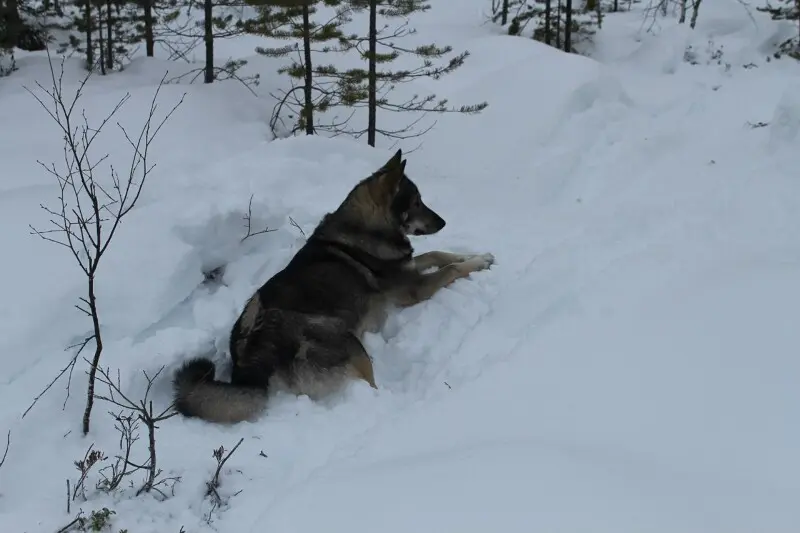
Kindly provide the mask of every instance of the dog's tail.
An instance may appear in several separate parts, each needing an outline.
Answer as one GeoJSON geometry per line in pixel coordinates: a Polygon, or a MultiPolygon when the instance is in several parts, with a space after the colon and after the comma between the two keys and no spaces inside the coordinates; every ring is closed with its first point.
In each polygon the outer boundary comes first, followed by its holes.
{"type": "Polygon", "coordinates": [[[175,407],[178,412],[188,417],[196,417],[211,422],[227,424],[253,420],[265,409],[267,400],[267,391],[263,389],[239,386],[215,380],[215,365],[210,359],[199,357],[187,361],[176,371],[173,380],[175,407]]]}

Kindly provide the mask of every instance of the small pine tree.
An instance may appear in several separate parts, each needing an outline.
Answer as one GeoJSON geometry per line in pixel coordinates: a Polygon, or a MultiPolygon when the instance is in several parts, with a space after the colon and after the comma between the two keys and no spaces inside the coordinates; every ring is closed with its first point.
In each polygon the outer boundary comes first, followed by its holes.
{"type": "Polygon", "coordinates": [[[245,0],[151,0],[151,6],[147,6],[143,0],[136,0],[143,9],[139,27],[148,49],[154,45],[148,43],[148,32],[153,35],[151,43],[155,42],[155,29],[149,29],[159,25],[159,39],[170,47],[170,59],[183,59],[188,61],[187,56],[201,42],[204,48],[204,58],[203,67],[170,80],[173,81],[193,76],[192,81],[201,74],[205,83],[212,83],[217,80],[229,78],[236,78],[246,83],[252,82],[257,83],[257,76],[250,80],[241,80],[235,72],[248,62],[241,60],[230,60],[219,67],[215,61],[215,43],[220,39],[235,37],[243,34],[245,23],[244,10],[249,7],[245,0]],[[203,10],[199,20],[191,19],[188,23],[184,21],[191,10],[203,10]],[[162,13],[159,18],[154,17],[156,9],[162,13]],[[147,15],[145,7],[152,9],[151,14],[147,15]],[[147,17],[153,17],[148,26],[147,17]],[[186,13],[180,13],[184,8],[186,13]]]}
{"type": "Polygon", "coordinates": [[[14,51],[17,41],[17,34],[19,27],[17,23],[18,11],[13,8],[9,8],[7,0],[0,0],[0,77],[4,77],[9,75],[16,70],[16,64],[14,55],[14,51]]]}
{"type": "Polygon", "coordinates": [[[140,40],[136,31],[135,13],[125,0],[79,0],[79,9],[74,15],[72,28],[78,32],[70,35],[68,46],[86,55],[86,65],[88,70],[98,69],[102,75],[123,69],[127,62],[130,52],[129,46],[136,43],[140,40]]]}
{"type": "Polygon", "coordinates": [[[42,7],[29,0],[0,0],[0,49],[5,50],[4,54],[7,59],[13,56],[13,48],[18,48],[29,51],[43,50],[46,46],[48,28],[43,23],[40,15],[46,13],[42,7]]]}
{"type": "Polygon", "coordinates": [[[390,101],[389,96],[398,84],[421,78],[438,79],[462,66],[469,53],[465,51],[449,58],[439,65],[434,64],[435,60],[443,59],[452,53],[452,46],[439,47],[434,44],[418,46],[411,49],[404,48],[395,41],[416,32],[403,24],[392,31],[385,31],[388,26],[378,29],[378,18],[385,19],[407,18],[415,13],[427,11],[431,6],[420,0],[351,0],[351,6],[357,9],[369,9],[369,30],[367,38],[352,35],[341,41],[345,50],[357,49],[363,59],[367,60],[367,68],[350,69],[337,74],[342,103],[354,107],[368,107],[368,125],[364,130],[351,132],[358,136],[366,132],[368,145],[375,146],[377,133],[393,138],[405,138],[418,135],[410,132],[410,127],[392,131],[378,128],[377,109],[394,112],[433,112],[437,113],[454,112],[470,114],[478,113],[488,106],[487,102],[456,108],[449,107],[446,99],[436,100],[436,94],[420,97],[416,95],[401,104],[390,101]],[[403,54],[414,55],[423,63],[417,68],[393,71],[384,68],[403,54]],[[362,48],[366,42],[368,49],[365,53],[362,48]]]}
{"type": "Polygon", "coordinates": [[[123,70],[130,58],[131,46],[136,45],[141,42],[142,36],[137,27],[140,7],[127,0],[106,0],[105,10],[106,52],[106,70],[123,70]]]}
{"type": "MultiPolygon", "coordinates": [[[[156,26],[162,22],[162,17],[158,16],[161,11],[172,8],[177,4],[176,0],[134,0],[127,2],[125,9],[126,13],[125,18],[129,23],[133,25],[133,30],[130,34],[128,44],[135,42],[144,41],[145,45],[146,57],[154,57],[155,51],[155,42],[156,26]]],[[[173,11],[173,19],[180,13],[177,11],[173,11]]]]}
{"type": "MultiPolygon", "coordinates": [[[[0,78],[5,77],[17,70],[13,48],[8,48],[0,47],[0,78]]],[[[0,22],[0,34],[5,29],[0,22]]]]}
{"type": "MultiPolygon", "coordinates": [[[[219,70],[214,61],[214,44],[216,40],[238,36],[244,33],[244,20],[230,8],[244,7],[244,3],[237,0],[204,0],[198,4],[189,3],[203,9],[203,37],[205,52],[204,83],[211,83],[217,79],[219,70]]],[[[247,62],[240,61],[238,62],[228,62],[223,69],[237,70],[247,62]]]]}
{"type": "Polygon", "coordinates": [[[347,41],[340,27],[350,21],[351,8],[342,0],[311,0],[290,2],[292,0],[251,0],[260,13],[258,18],[246,24],[247,32],[281,40],[294,40],[293,44],[275,48],[257,47],[256,52],[271,57],[282,57],[295,56],[288,65],[280,68],[277,73],[288,75],[292,80],[292,87],[279,98],[274,110],[271,125],[274,132],[283,112],[288,108],[289,116],[296,120],[291,133],[301,130],[310,135],[321,129],[334,132],[339,132],[345,123],[318,124],[315,120],[315,112],[324,113],[341,102],[332,77],[338,75],[338,70],[332,65],[317,66],[312,56],[341,50],[340,44],[347,41]],[[320,5],[332,11],[324,17],[325,22],[321,24],[313,19],[320,5]],[[302,100],[296,95],[302,90],[302,100]]]}
{"type": "MultiPolygon", "coordinates": [[[[168,60],[181,60],[191,63],[190,55],[201,43],[204,49],[204,59],[199,67],[167,80],[167,84],[186,79],[190,84],[201,77],[204,83],[233,79],[249,87],[259,84],[260,74],[245,76],[240,75],[239,70],[247,64],[247,60],[230,58],[220,65],[215,58],[215,44],[221,39],[239,36],[245,32],[244,26],[249,20],[244,16],[246,7],[243,0],[204,0],[197,2],[190,0],[184,4],[178,3],[186,0],[167,0],[169,4],[168,9],[163,9],[158,18],[153,20],[153,27],[158,29],[157,38],[154,30],[153,42],[158,41],[168,51],[168,60]],[[181,13],[181,8],[186,8],[187,12],[192,9],[202,9],[203,13],[199,20],[192,18],[186,20],[185,13],[181,13]]],[[[147,45],[147,24],[139,25],[140,33],[144,32],[147,45]]]]}
{"type": "Polygon", "coordinates": [[[578,10],[574,8],[572,0],[546,0],[542,3],[531,0],[525,0],[515,16],[511,20],[508,31],[510,35],[528,35],[526,30],[530,22],[534,23],[533,30],[530,34],[533,39],[569,52],[580,52],[596,32],[595,27],[601,27],[603,14],[601,0],[586,0],[578,10]]]}
{"type": "Polygon", "coordinates": [[[528,0],[492,0],[490,20],[495,23],[499,23],[501,26],[505,26],[516,14],[519,14],[520,9],[524,7],[527,1],[528,0]]]}
{"type": "Polygon", "coordinates": [[[92,71],[95,67],[96,49],[98,45],[95,42],[95,33],[99,26],[99,22],[93,10],[93,6],[91,0],[76,0],[75,5],[78,10],[74,13],[71,28],[77,32],[69,34],[69,42],[65,45],[76,51],[85,54],[85,66],[87,70],[92,71]]]}
{"type": "Polygon", "coordinates": [[[767,2],[766,6],[757,8],[758,11],[765,12],[769,14],[774,20],[793,20],[797,21],[798,27],[798,35],[785,41],[779,45],[779,50],[775,55],[779,58],[781,54],[785,54],[796,59],[800,59],[800,0],[776,0],[778,5],[773,5],[767,2]]]}

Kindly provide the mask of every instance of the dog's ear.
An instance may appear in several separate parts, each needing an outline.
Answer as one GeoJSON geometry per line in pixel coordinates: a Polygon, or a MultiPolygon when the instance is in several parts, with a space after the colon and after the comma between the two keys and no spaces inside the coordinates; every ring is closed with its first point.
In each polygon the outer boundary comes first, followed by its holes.
{"type": "Polygon", "coordinates": [[[391,202],[399,191],[407,160],[401,160],[401,152],[399,149],[397,152],[378,173],[373,190],[376,194],[373,196],[377,199],[391,202]]]}
{"type": "Polygon", "coordinates": [[[401,163],[402,155],[402,150],[398,149],[396,153],[386,163],[383,168],[387,170],[395,168],[399,166],[405,162],[403,160],[401,163]]]}

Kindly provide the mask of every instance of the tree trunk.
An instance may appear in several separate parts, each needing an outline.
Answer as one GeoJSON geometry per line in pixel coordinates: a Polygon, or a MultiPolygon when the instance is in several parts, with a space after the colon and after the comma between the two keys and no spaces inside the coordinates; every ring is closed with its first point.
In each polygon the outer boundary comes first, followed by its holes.
{"type": "Polygon", "coordinates": [[[11,49],[18,45],[20,34],[22,30],[22,21],[19,12],[18,0],[0,0],[0,19],[5,25],[5,35],[0,35],[0,48],[6,48],[11,49]]]}
{"type": "Polygon", "coordinates": [[[679,24],[684,24],[686,20],[686,4],[687,0],[680,0],[680,9],[679,24]]]}
{"type": "Polygon", "coordinates": [[[153,0],[143,0],[144,18],[144,28],[146,47],[146,57],[154,57],[154,31],[153,8],[153,0]]]}
{"type": "Polygon", "coordinates": [[[561,22],[561,0],[557,0],[557,4],[556,13],[557,14],[556,21],[556,47],[560,49],[562,44],[561,41],[561,31],[562,27],[561,22]]]}
{"type": "Polygon", "coordinates": [[[552,0],[545,0],[545,43],[550,46],[552,42],[552,0]]]}
{"type": "Polygon", "coordinates": [[[97,7],[98,17],[98,29],[99,61],[101,75],[106,75],[105,60],[104,41],[102,29],[103,14],[99,3],[97,7]]]}
{"type": "Polygon", "coordinates": [[[368,66],[368,129],[367,133],[369,146],[375,147],[376,142],[377,86],[376,59],[377,41],[377,0],[370,0],[369,27],[369,43],[368,66]]]}
{"type": "Polygon", "coordinates": [[[501,17],[501,23],[503,26],[507,24],[509,8],[509,0],[503,0],[502,6],[501,17]]]}
{"type": "Polygon", "coordinates": [[[312,135],[315,133],[314,128],[313,105],[312,96],[312,86],[313,82],[311,49],[310,20],[309,8],[307,4],[303,4],[302,8],[303,22],[303,37],[305,70],[304,95],[305,104],[304,109],[305,131],[307,135],[312,135]]]}
{"type": "Polygon", "coordinates": [[[113,4],[113,0],[106,0],[106,28],[107,32],[106,45],[106,67],[108,71],[112,71],[114,67],[114,58],[113,35],[113,16],[112,12],[113,4]]]}
{"type": "Polygon", "coordinates": [[[701,0],[693,0],[693,9],[692,16],[690,24],[691,29],[695,29],[696,24],[698,16],[700,4],[701,4],[701,0]]]}
{"type": "Polygon", "coordinates": [[[568,53],[571,52],[571,39],[572,35],[571,31],[572,19],[572,0],[566,0],[566,9],[565,26],[564,47],[564,51],[568,53]]]}
{"type": "Polygon", "coordinates": [[[214,80],[214,46],[213,25],[213,0],[204,0],[204,29],[205,51],[206,58],[204,83],[212,83],[214,80]]]}
{"type": "Polygon", "coordinates": [[[86,52],[87,70],[91,71],[94,63],[93,44],[93,40],[92,35],[93,31],[91,1],[89,0],[84,0],[84,17],[86,37],[86,52]]]}
{"type": "Polygon", "coordinates": [[[91,315],[93,324],[93,339],[95,343],[95,352],[89,370],[89,379],[87,393],[87,402],[84,413],[82,423],[82,430],[84,435],[87,435],[90,429],[90,420],[94,402],[94,395],[96,375],[100,360],[103,348],[97,304],[95,292],[95,278],[97,259],[95,259],[94,266],[89,275],[88,284],[88,295],[89,311],[91,315]]]}
{"type": "Polygon", "coordinates": [[[595,0],[595,9],[597,17],[597,19],[598,29],[602,29],[603,17],[602,5],[602,1],[600,0],[595,0]]]}

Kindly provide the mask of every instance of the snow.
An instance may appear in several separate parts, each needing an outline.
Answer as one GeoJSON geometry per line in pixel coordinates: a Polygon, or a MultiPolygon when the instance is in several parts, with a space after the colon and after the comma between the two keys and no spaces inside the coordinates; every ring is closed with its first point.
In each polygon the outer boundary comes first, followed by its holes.
{"type": "MultiPolygon", "coordinates": [[[[18,52],[18,72],[0,81],[0,122],[5,126],[0,151],[0,249],[4,250],[0,311],[0,433],[11,430],[11,448],[0,473],[0,520],[4,531],[56,531],[79,510],[114,509],[113,529],[135,533],[217,531],[477,532],[502,531],[790,532],[800,530],[800,390],[797,386],[800,300],[800,183],[797,179],[800,69],[792,60],[766,61],[770,47],[786,37],[787,25],[756,13],[753,20],[735,0],[704,3],[695,32],[662,18],[652,34],[642,30],[642,10],[609,15],[597,35],[592,59],[563,53],[526,39],[508,37],[483,20],[484,1],[465,0],[456,17],[440,5],[419,18],[419,41],[432,37],[472,53],[464,67],[441,80],[413,83],[407,91],[435,91],[455,104],[490,102],[479,116],[442,115],[424,137],[398,143],[409,152],[407,170],[429,205],[448,221],[444,232],[414,241],[419,252],[435,249],[494,253],[498,264],[440,292],[430,301],[393,314],[383,331],[364,340],[375,361],[377,392],[358,382],[327,402],[280,395],[260,421],[227,427],[174,417],[160,424],[157,435],[158,466],[181,480],[165,502],[127,489],[113,496],[93,491],[97,472],[90,476],[88,499],[66,511],[65,479],[77,479],[75,465],[91,443],[112,457],[119,443],[107,405],[97,402],[90,436],[80,435],[86,377],[78,366],[66,404],[65,381],[59,381],[23,419],[21,414],[70,358],[63,348],[83,338],[91,324],[74,308],[86,282],[66,250],[29,234],[29,225],[47,225],[39,204],[55,201],[57,185],[35,161],[60,161],[60,136],[25,87],[48,82],[47,60],[40,54],[18,52]],[[232,446],[245,439],[222,470],[220,492],[228,504],[214,511],[204,491],[216,468],[212,450],[232,446]]],[[[185,101],[161,133],[150,155],[157,164],[139,202],[119,230],[100,269],[98,293],[105,340],[103,363],[120,374],[122,389],[134,399],[144,395],[145,377],[166,365],[151,394],[157,410],[170,402],[170,374],[188,357],[226,346],[230,327],[252,291],[286,263],[318,220],[396,149],[386,139],[374,150],[361,139],[306,137],[273,140],[267,124],[271,103],[234,83],[166,85],[158,98],[162,114],[186,93],[185,101]],[[241,241],[250,196],[254,227],[276,230],[241,241]],[[204,286],[202,273],[224,265],[223,285],[204,286]]],[[[90,81],[83,101],[95,121],[131,92],[118,122],[137,132],[158,81],[174,63],[139,59],[124,72],[90,81]]],[[[124,166],[131,153],[113,126],[98,139],[97,152],[124,166]]],[[[226,42],[220,56],[252,54],[253,39],[226,42]]],[[[74,90],[81,75],[77,58],[66,61],[65,88],[74,90]]],[[[262,96],[281,81],[266,70],[262,96]]],[[[137,462],[147,455],[144,434],[133,451],[137,462]]]]}

